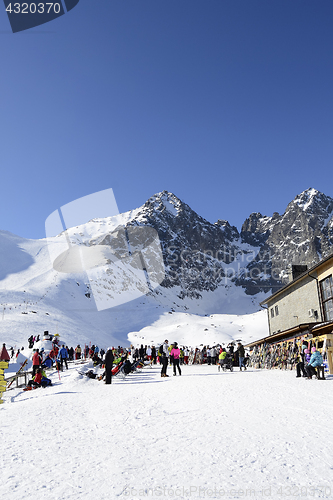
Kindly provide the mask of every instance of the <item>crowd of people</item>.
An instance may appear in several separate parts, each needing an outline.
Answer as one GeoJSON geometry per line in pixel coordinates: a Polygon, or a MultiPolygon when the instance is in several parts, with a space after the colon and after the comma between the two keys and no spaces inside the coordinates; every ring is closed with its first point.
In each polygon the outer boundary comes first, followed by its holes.
{"type": "Polygon", "coordinates": [[[316,369],[317,368],[323,365],[323,360],[322,356],[315,346],[311,348],[311,354],[306,344],[302,346],[302,351],[300,355],[300,359],[296,366],[296,377],[298,378],[302,376],[309,380],[314,376],[318,378],[318,373],[316,369]]]}
{"type": "MultiPolygon", "coordinates": [[[[28,390],[33,387],[45,387],[51,384],[44,371],[54,366],[59,372],[68,369],[68,361],[92,360],[95,366],[99,365],[105,369],[103,376],[106,384],[110,384],[112,379],[112,372],[117,364],[124,363],[128,360],[129,364],[136,364],[142,360],[142,364],[161,364],[161,377],[168,377],[167,370],[169,365],[173,367],[173,376],[182,374],[181,365],[197,364],[217,365],[219,369],[228,363],[237,364],[241,370],[246,370],[247,357],[245,357],[244,347],[239,343],[236,351],[234,347],[234,343],[230,343],[227,348],[220,346],[204,346],[200,348],[195,348],[184,346],[179,346],[177,342],[169,345],[168,339],[158,347],[148,345],[137,347],[124,348],[120,346],[116,347],[110,347],[106,350],[94,344],[90,345],[71,347],[61,343],[58,338],[48,335],[47,339],[52,341],[52,348],[49,352],[45,352],[44,348],[33,348],[32,363],[32,379],[28,385],[28,390]]],[[[34,345],[36,338],[29,337],[29,345],[34,345]]],[[[12,347],[12,358],[15,352],[12,347]]],[[[20,353],[19,349],[16,355],[20,353]]]]}
{"type": "Polygon", "coordinates": [[[180,365],[197,364],[218,365],[219,370],[228,365],[235,366],[239,366],[240,371],[245,370],[249,358],[249,354],[245,355],[245,350],[243,345],[239,341],[236,351],[234,343],[230,343],[225,349],[222,345],[212,346],[204,346],[201,348],[183,347],[179,347],[177,341],[170,345],[167,339],[157,349],[153,346],[144,346],[134,349],[133,355],[134,359],[146,359],[154,364],[158,363],[162,364],[161,377],[167,377],[167,368],[169,364],[173,367],[173,376],[181,375],[181,370],[180,365]]]}
{"type": "MultiPolygon", "coordinates": [[[[173,376],[182,376],[182,365],[197,364],[217,365],[219,371],[239,367],[240,371],[246,370],[250,360],[250,355],[245,353],[245,349],[241,342],[236,343],[232,342],[225,347],[221,345],[196,347],[179,346],[177,342],[170,344],[167,339],[157,347],[153,345],[143,345],[135,347],[124,348],[120,346],[106,349],[101,348],[97,345],[85,345],[82,349],[79,343],[76,347],[69,347],[59,341],[58,337],[49,336],[48,339],[52,341],[52,349],[46,353],[43,348],[37,348],[33,350],[32,361],[32,379],[28,385],[28,389],[34,387],[45,387],[52,384],[46,375],[45,370],[54,366],[58,371],[68,370],[68,361],[92,360],[95,366],[99,365],[104,368],[103,378],[106,384],[110,384],[117,365],[127,363],[129,367],[142,361],[142,365],[147,364],[161,364],[161,377],[168,377],[167,370],[169,365],[173,370],[173,376]]],[[[322,366],[323,360],[319,351],[313,346],[310,352],[305,344],[296,367],[296,376],[310,379],[314,376],[318,376],[316,368],[322,366]]],[[[38,338],[30,337],[28,341],[29,345],[34,345],[38,338]]],[[[14,349],[10,348],[12,358],[15,354],[14,349]]],[[[16,357],[20,352],[19,348],[16,357]]]]}

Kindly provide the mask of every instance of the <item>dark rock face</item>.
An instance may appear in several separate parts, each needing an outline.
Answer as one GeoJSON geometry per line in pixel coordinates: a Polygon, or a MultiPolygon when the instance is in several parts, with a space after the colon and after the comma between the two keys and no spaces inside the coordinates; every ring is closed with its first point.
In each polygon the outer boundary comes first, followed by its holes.
{"type": "MultiPolygon", "coordinates": [[[[227,221],[220,219],[213,225],[201,217],[173,194],[166,191],[154,195],[143,205],[134,218],[127,223],[125,229],[135,226],[150,226],[157,231],[161,244],[166,274],[161,286],[167,288],[180,287],[179,298],[190,297],[198,298],[203,290],[214,290],[220,286],[228,286],[231,282],[244,288],[247,294],[254,295],[262,291],[268,292],[278,290],[289,278],[289,271],[292,265],[306,265],[310,267],[333,251],[333,199],[311,188],[298,195],[288,206],[282,216],[276,212],[270,217],[257,213],[251,214],[245,221],[240,232],[227,221]]],[[[107,237],[104,243],[108,244],[107,237]]]]}
{"type": "Polygon", "coordinates": [[[224,220],[213,225],[195,213],[189,206],[182,202],[173,194],[164,191],[150,198],[143,206],[136,219],[131,221],[129,225],[138,224],[146,224],[154,228],[158,233],[162,248],[166,273],[162,286],[169,288],[177,285],[181,287],[181,296],[199,297],[202,290],[213,290],[217,288],[224,278],[224,264],[233,260],[232,252],[237,252],[238,248],[234,242],[239,236],[237,229],[224,220]]]}
{"type": "MultiPolygon", "coordinates": [[[[275,290],[288,280],[288,274],[292,264],[312,266],[321,259],[329,255],[333,250],[332,226],[333,204],[333,199],[311,188],[298,195],[288,206],[284,214],[280,215],[276,213],[271,217],[263,217],[259,214],[252,214],[243,225],[241,233],[242,241],[259,245],[260,249],[258,256],[248,266],[249,270],[256,269],[258,276],[255,280],[257,286],[263,290],[275,290]]],[[[257,287],[247,287],[248,293],[256,293],[257,287]]],[[[247,286],[243,279],[238,279],[236,284],[247,286]]]]}

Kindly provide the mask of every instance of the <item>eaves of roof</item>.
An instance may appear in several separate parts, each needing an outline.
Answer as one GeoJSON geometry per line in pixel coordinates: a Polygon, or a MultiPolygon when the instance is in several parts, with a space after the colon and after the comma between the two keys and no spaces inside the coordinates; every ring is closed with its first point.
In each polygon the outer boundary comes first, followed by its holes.
{"type": "MultiPolygon", "coordinates": [[[[243,346],[246,348],[250,348],[257,344],[268,343],[272,343],[276,342],[280,340],[286,340],[290,338],[296,337],[306,332],[311,333],[316,326],[320,326],[324,324],[315,322],[313,323],[301,324],[287,330],[282,331],[252,342],[243,346]]],[[[333,328],[333,321],[332,326],[333,328]]]]}

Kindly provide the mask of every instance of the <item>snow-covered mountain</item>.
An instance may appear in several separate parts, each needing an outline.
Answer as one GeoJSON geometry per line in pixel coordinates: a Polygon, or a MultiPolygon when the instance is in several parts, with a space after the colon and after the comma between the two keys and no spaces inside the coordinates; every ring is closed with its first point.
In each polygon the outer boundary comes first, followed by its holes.
{"type": "Polygon", "coordinates": [[[333,199],[310,187],[290,202],[282,216],[275,212],[272,217],[263,216],[259,213],[252,214],[243,224],[240,236],[243,242],[259,246],[259,251],[255,259],[247,265],[247,274],[252,274],[253,280],[248,283],[242,276],[236,280],[237,284],[245,286],[248,293],[257,293],[258,289],[262,290],[277,289],[284,283],[288,282],[292,265],[302,265],[313,266],[322,258],[326,257],[332,253],[333,249],[333,199]]]}
{"type": "Polygon", "coordinates": [[[333,239],[332,229],[333,199],[313,189],[308,189],[296,197],[288,206],[283,215],[263,216],[259,213],[251,214],[240,230],[221,219],[212,224],[201,217],[173,194],[165,191],[154,195],[141,207],[126,213],[102,219],[94,219],[82,225],[70,228],[66,232],[52,238],[37,240],[27,240],[0,230],[0,333],[4,343],[19,344],[32,334],[41,334],[44,330],[57,331],[73,344],[91,340],[106,345],[112,343],[127,343],[127,335],[131,332],[139,337],[138,332],[153,324],[160,325],[159,321],[168,313],[203,316],[214,314],[244,315],[254,313],[260,309],[259,303],[271,290],[281,286],[288,274],[291,264],[313,264],[331,252],[333,239]],[[156,263],[160,259],[164,265],[163,274],[160,267],[156,270],[156,263]],[[95,308],[103,298],[103,307],[95,308]],[[158,235],[159,243],[154,240],[154,234],[158,235]],[[144,263],[140,262],[138,255],[142,256],[144,263]]]}

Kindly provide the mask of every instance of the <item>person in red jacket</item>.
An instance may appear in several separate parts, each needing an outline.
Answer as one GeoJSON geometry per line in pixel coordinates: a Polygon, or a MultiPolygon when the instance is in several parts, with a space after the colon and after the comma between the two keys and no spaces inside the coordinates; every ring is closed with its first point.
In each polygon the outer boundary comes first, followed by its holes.
{"type": "Polygon", "coordinates": [[[36,387],[34,388],[41,387],[42,375],[42,370],[39,368],[38,367],[36,374],[33,378],[33,379],[29,381],[27,386],[26,390],[32,389],[32,386],[36,387]]]}
{"type": "Polygon", "coordinates": [[[37,349],[32,358],[33,370],[33,377],[36,373],[38,368],[40,368],[42,361],[41,357],[39,353],[39,350],[37,349]]]}

